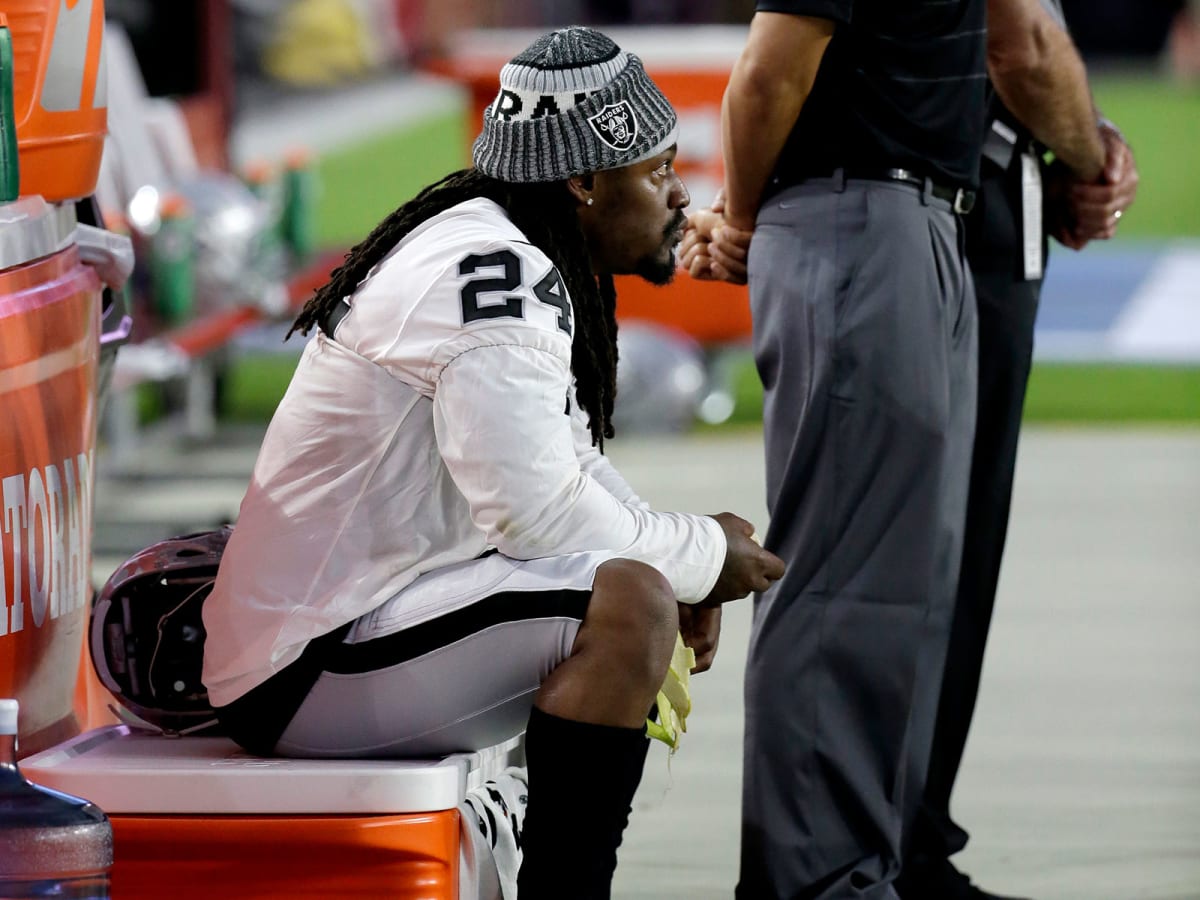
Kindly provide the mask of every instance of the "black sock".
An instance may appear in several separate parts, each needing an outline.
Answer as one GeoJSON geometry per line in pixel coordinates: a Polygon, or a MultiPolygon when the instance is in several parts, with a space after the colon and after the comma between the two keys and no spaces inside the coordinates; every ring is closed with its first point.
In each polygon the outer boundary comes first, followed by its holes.
{"type": "Polygon", "coordinates": [[[627,728],[584,723],[553,716],[534,707],[526,730],[525,749],[529,785],[528,800],[521,840],[523,859],[518,879],[519,900],[609,900],[616,855],[642,773],[649,742],[642,728],[627,728]]]}

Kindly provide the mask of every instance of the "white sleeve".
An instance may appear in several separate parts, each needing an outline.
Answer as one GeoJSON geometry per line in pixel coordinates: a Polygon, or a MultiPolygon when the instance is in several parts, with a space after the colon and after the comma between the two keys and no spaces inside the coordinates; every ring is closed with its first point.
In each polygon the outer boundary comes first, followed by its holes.
{"type": "Polygon", "coordinates": [[[709,594],[723,566],[726,549],[724,534],[714,518],[689,514],[660,512],[623,502],[581,466],[565,401],[571,373],[562,356],[539,347],[494,343],[463,350],[442,368],[434,393],[434,421],[439,447],[447,468],[470,507],[474,522],[500,551],[519,560],[603,549],[653,566],[667,578],[680,602],[697,602],[709,594]]]}
{"type": "Polygon", "coordinates": [[[639,498],[634,490],[606,456],[592,443],[592,436],[588,423],[588,415],[576,401],[574,384],[571,393],[571,424],[574,438],[576,454],[582,471],[594,479],[619,501],[626,505],[641,508],[649,508],[648,504],[639,498]]]}

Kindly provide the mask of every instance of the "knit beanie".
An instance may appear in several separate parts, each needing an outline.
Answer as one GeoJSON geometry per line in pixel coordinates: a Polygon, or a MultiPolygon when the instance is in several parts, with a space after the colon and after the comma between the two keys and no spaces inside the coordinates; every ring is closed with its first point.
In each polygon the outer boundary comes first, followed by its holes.
{"type": "Polygon", "coordinates": [[[473,145],[473,162],[481,172],[505,182],[547,182],[564,180],[572,176],[630,165],[658,154],[675,142],[678,129],[674,109],[645,71],[640,58],[619,48],[608,36],[589,28],[574,26],[545,34],[501,69],[499,94],[484,112],[483,129],[473,145]]]}

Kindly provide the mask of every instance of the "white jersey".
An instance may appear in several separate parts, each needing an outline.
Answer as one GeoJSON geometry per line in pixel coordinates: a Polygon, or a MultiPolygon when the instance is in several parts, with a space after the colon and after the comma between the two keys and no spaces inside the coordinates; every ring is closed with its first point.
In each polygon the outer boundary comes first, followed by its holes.
{"type": "MultiPolygon", "coordinates": [[[[333,340],[319,331],[311,338],[269,427],[203,617],[207,633],[203,679],[215,706],[228,704],[296,659],[309,641],[380,606],[425,572],[474,558],[492,548],[518,560],[597,550],[648,563],[666,576],[681,602],[697,602],[710,592],[724,563],[726,544],[721,527],[711,517],[652,511],[592,444],[586,416],[574,401],[570,364],[573,311],[558,271],[493,202],[478,198],[458,205],[413,229],[358,288],[333,340]]],[[[457,609],[455,597],[402,613],[414,624],[457,609]]]]}

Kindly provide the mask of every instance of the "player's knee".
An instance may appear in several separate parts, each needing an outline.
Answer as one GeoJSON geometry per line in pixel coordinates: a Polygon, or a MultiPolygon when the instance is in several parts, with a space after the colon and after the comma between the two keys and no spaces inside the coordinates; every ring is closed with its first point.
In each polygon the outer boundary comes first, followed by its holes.
{"type": "Polygon", "coordinates": [[[624,657],[629,665],[635,667],[651,680],[660,680],[669,662],[678,628],[678,611],[674,592],[666,578],[651,566],[636,561],[620,559],[608,561],[597,572],[589,615],[596,614],[597,622],[611,635],[612,652],[624,657]]]}
{"type": "Polygon", "coordinates": [[[625,559],[613,559],[598,567],[595,583],[596,592],[613,598],[619,608],[637,619],[643,627],[654,630],[665,629],[673,633],[679,627],[676,599],[669,581],[656,568],[637,561],[625,559]]]}

